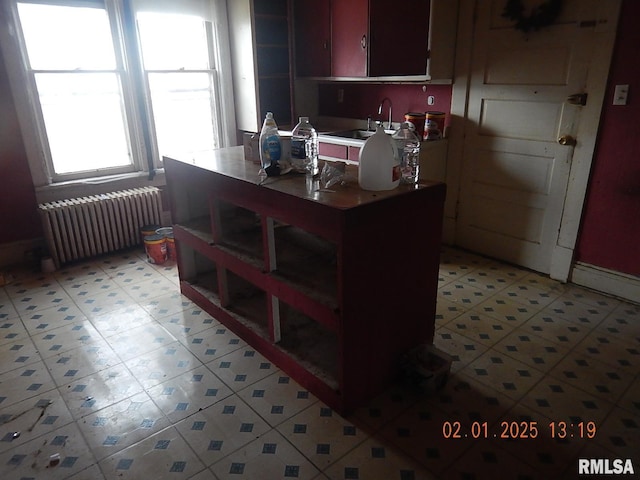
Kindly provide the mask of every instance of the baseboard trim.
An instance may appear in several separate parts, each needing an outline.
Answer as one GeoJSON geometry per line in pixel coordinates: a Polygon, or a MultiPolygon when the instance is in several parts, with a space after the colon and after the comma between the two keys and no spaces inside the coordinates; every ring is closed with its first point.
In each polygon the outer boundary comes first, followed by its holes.
{"type": "Polygon", "coordinates": [[[0,268],[18,264],[35,261],[34,255],[34,251],[38,249],[44,249],[46,245],[44,238],[35,238],[33,239],[23,240],[15,242],[0,244],[0,268]]]}
{"type": "Polygon", "coordinates": [[[636,303],[640,303],[640,277],[610,270],[577,261],[571,273],[570,281],[576,284],[636,303]]]}

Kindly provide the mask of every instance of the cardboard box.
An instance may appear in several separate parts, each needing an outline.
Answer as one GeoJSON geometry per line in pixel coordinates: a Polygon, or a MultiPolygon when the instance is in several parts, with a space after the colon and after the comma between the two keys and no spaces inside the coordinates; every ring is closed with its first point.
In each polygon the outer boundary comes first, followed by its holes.
{"type": "Polygon", "coordinates": [[[251,161],[256,164],[260,164],[259,147],[259,133],[244,132],[243,137],[243,141],[244,153],[245,159],[251,161]]]}

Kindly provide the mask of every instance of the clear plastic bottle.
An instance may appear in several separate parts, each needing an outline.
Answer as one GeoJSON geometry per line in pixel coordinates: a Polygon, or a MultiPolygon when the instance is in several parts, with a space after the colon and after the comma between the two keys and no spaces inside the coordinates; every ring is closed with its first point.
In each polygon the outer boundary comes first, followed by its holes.
{"type": "Polygon", "coordinates": [[[291,150],[291,156],[292,166],[295,171],[309,173],[315,176],[318,172],[318,138],[316,130],[309,122],[309,117],[299,117],[299,122],[292,131],[291,150]]]}
{"type": "Polygon", "coordinates": [[[382,126],[378,123],[375,134],[367,139],[361,149],[359,159],[358,180],[360,187],[364,190],[378,191],[391,190],[397,187],[400,181],[400,166],[394,142],[390,135],[386,134],[382,126]]]}
{"type": "Polygon", "coordinates": [[[413,184],[417,183],[419,175],[420,140],[415,133],[415,128],[411,122],[403,122],[398,130],[394,133],[392,137],[395,143],[398,157],[400,161],[401,177],[402,184],[413,184]]]}
{"type": "Polygon", "coordinates": [[[278,132],[278,128],[272,112],[267,112],[262,128],[260,136],[260,157],[262,168],[268,176],[277,176],[280,172],[279,162],[281,158],[282,150],[281,140],[278,132]]]}

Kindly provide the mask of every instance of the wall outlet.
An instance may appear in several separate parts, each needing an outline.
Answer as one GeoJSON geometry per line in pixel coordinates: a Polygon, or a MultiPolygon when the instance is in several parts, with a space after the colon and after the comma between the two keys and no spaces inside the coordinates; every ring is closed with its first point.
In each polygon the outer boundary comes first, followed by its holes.
{"type": "Polygon", "coordinates": [[[616,85],[615,88],[613,101],[613,105],[627,105],[627,102],[629,87],[628,83],[624,85],[616,85]]]}
{"type": "Polygon", "coordinates": [[[339,103],[343,103],[344,99],[344,90],[343,88],[339,88],[338,91],[338,95],[337,102],[339,103]]]}

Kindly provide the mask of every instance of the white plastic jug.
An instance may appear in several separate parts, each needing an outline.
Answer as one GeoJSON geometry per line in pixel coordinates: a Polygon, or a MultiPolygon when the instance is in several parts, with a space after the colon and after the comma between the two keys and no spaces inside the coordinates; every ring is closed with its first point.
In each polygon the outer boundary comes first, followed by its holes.
{"type": "Polygon", "coordinates": [[[378,125],[374,134],[366,140],[360,151],[358,179],[360,187],[365,190],[377,191],[390,190],[396,188],[399,184],[401,176],[400,163],[397,156],[395,145],[390,135],[386,134],[382,126],[378,125]]]}

